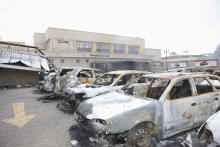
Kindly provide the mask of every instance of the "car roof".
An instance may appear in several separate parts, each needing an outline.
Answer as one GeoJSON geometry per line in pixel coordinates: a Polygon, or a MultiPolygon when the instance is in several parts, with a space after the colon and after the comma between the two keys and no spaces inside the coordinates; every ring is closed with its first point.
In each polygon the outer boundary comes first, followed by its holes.
{"type": "Polygon", "coordinates": [[[100,69],[96,69],[87,67],[64,67],[60,69],[89,69],[98,70],[100,69]]]}
{"type": "Polygon", "coordinates": [[[196,67],[181,67],[183,68],[179,67],[181,68],[176,68],[168,70],[169,71],[184,70],[191,69],[199,69],[200,71],[200,68],[196,67]]]}
{"type": "Polygon", "coordinates": [[[181,77],[200,77],[211,76],[215,76],[207,73],[188,73],[172,72],[166,72],[164,73],[159,73],[144,75],[144,77],[159,78],[169,78],[171,79],[181,77]]]}
{"type": "Polygon", "coordinates": [[[131,70],[119,70],[117,71],[113,71],[106,73],[109,74],[129,74],[138,73],[142,73],[147,74],[152,72],[145,71],[131,70]]]}

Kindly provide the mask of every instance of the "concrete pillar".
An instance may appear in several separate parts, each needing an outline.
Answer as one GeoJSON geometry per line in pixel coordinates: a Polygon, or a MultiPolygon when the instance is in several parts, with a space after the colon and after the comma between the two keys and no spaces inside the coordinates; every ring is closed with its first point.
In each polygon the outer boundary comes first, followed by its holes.
{"type": "Polygon", "coordinates": [[[128,45],[126,45],[125,50],[125,54],[128,54],[128,45]]]}
{"type": "Polygon", "coordinates": [[[74,40],[70,39],[69,42],[69,47],[72,52],[74,49],[74,40]]]}
{"type": "Polygon", "coordinates": [[[93,42],[92,53],[96,53],[96,42],[93,42]]]}
{"type": "Polygon", "coordinates": [[[114,53],[113,52],[113,43],[109,44],[111,45],[110,50],[110,54],[114,53]]]}
{"type": "Polygon", "coordinates": [[[52,38],[50,39],[49,40],[49,49],[52,50],[53,48],[53,40],[55,39],[52,38]]]}
{"type": "Polygon", "coordinates": [[[77,52],[77,49],[76,40],[71,41],[73,42],[73,52],[77,52]]]}

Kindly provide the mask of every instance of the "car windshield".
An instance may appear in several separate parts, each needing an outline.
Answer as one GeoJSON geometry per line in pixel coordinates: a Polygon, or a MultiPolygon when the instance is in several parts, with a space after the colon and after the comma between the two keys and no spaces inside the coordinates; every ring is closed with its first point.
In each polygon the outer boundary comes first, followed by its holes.
{"type": "Polygon", "coordinates": [[[169,84],[170,83],[170,79],[164,78],[159,78],[143,77],[139,77],[134,80],[126,85],[125,85],[124,89],[123,89],[125,93],[131,95],[140,97],[144,97],[151,98],[159,100],[161,96],[169,84]]]}
{"type": "Polygon", "coordinates": [[[94,84],[97,85],[111,85],[119,76],[119,74],[105,74],[101,76],[95,80],[94,84]]]}

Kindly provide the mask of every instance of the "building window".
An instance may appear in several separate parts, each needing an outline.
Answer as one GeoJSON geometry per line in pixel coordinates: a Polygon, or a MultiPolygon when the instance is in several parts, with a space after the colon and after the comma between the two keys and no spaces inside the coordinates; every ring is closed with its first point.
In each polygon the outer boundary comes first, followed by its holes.
{"type": "Polygon", "coordinates": [[[76,63],[80,63],[80,60],[78,59],[77,58],[76,63]]]}
{"type": "Polygon", "coordinates": [[[84,52],[91,52],[92,50],[92,44],[93,46],[92,42],[78,41],[76,43],[77,47],[77,51],[84,52]]]}
{"type": "Polygon", "coordinates": [[[128,53],[131,54],[138,54],[140,49],[140,47],[138,46],[128,46],[128,53]]]}
{"type": "Polygon", "coordinates": [[[116,53],[125,53],[126,45],[122,44],[114,44],[113,47],[113,52],[116,53]]]}
{"type": "Polygon", "coordinates": [[[96,51],[98,52],[109,53],[111,48],[111,44],[109,43],[103,43],[97,42],[96,45],[96,51]]]}
{"type": "Polygon", "coordinates": [[[86,63],[89,63],[89,59],[86,59],[86,63]]]}
{"type": "Polygon", "coordinates": [[[66,61],[63,59],[61,59],[60,62],[63,63],[66,61]]]}

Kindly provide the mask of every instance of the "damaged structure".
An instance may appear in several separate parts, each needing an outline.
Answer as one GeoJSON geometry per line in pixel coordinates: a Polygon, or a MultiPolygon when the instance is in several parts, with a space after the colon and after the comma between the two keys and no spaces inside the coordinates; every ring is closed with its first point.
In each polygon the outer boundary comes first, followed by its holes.
{"type": "Polygon", "coordinates": [[[37,47],[24,45],[23,44],[19,44],[7,42],[2,42],[1,40],[0,45],[0,87],[14,87],[20,85],[18,86],[32,85],[36,84],[38,82],[38,78],[39,72],[45,71],[49,71],[49,66],[47,58],[44,55],[37,47]]]}
{"type": "Polygon", "coordinates": [[[80,137],[96,144],[113,144],[119,141],[131,146],[146,147],[154,145],[159,140],[167,138],[188,130],[198,127],[208,118],[217,111],[220,109],[220,79],[216,76],[209,74],[205,74],[199,73],[195,74],[189,73],[161,73],[159,74],[151,74],[144,76],[130,84],[126,86],[126,89],[119,91],[109,93],[92,98],[81,103],[75,113],[75,117],[78,123],[75,128],[80,137]]]}

